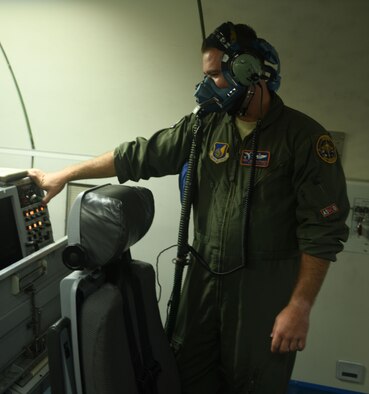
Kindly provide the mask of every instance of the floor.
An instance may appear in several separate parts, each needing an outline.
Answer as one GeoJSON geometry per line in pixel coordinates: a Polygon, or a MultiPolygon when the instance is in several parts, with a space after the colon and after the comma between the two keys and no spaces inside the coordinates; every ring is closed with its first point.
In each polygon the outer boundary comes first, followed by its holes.
{"type": "Polygon", "coordinates": [[[291,381],[289,387],[287,394],[325,394],[329,393],[344,394],[364,394],[366,393],[350,391],[339,389],[323,386],[317,385],[301,382],[295,381],[291,381]]]}

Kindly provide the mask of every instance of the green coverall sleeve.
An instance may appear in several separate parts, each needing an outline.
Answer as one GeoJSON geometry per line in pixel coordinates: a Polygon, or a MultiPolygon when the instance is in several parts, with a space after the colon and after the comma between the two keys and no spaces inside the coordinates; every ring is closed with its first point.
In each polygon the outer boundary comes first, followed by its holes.
{"type": "Polygon", "coordinates": [[[161,176],[178,174],[189,155],[192,138],[192,128],[194,120],[193,116],[189,115],[181,119],[177,124],[170,128],[160,130],[154,134],[151,138],[147,139],[140,137],[133,141],[123,143],[116,148],[114,152],[114,164],[119,182],[122,183],[128,180],[137,181],[141,179],[148,179],[151,177],[161,177],[161,176]]]}
{"type": "Polygon", "coordinates": [[[340,160],[328,133],[312,135],[296,149],[294,176],[294,182],[297,201],[296,217],[298,222],[297,235],[300,251],[310,255],[331,261],[336,261],[336,254],[343,249],[343,243],[348,239],[348,228],[345,224],[350,207],[347,196],[345,178],[340,160]],[[320,141],[331,143],[331,157],[324,157],[324,147],[319,146],[320,141]]]}

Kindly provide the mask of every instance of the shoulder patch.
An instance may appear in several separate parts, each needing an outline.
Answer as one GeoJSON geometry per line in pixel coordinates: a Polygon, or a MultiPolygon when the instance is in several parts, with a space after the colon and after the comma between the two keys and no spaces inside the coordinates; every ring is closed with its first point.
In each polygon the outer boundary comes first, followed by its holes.
{"type": "Polygon", "coordinates": [[[320,136],[316,144],[316,150],[319,158],[325,162],[330,164],[334,164],[337,160],[337,151],[335,146],[330,136],[328,135],[323,135],[321,136],[320,136]]]}

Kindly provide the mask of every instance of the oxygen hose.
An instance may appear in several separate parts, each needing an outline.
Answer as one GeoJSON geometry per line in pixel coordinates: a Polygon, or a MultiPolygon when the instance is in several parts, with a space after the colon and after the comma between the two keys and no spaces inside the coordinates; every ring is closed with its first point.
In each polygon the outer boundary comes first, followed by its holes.
{"type": "Polygon", "coordinates": [[[171,341],[176,321],[178,311],[181,292],[183,274],[184,268],[187,264],[187,257],[189,252],[188,237],[188,233],[191,210],[193,191],[193,187],[198,160],[199,150],[199,143],[200,145],[202,135],[201,130],[201,119],[198,113],[193,128],[193,136],[188,163],[185,185],[183,193],[182,206],[181,210],[179,227],[177,249],[177,256],[175,260],[175,265],[174,282],[171,296],[168,305],[169,312],[166,323],[165,329],[169,342],[171,341]]]}

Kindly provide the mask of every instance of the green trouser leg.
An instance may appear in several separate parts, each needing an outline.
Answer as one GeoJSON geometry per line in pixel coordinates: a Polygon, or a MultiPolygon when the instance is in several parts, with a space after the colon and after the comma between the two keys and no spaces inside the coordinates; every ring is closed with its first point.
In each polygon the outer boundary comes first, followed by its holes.
{"type": "Polygon", "coordinates": [[[298,271],[298,260],[293,259],[280,261],[261,262],[252,268],[247,268],[225,277],[214,277],[194,262],[188,272],[184,286],[173,343],[180,374],[183,394],[285,394],[294,363],[296,353],[274,354],[270,351],[271,340],[270,336],[275,318],[288,302],[298,271]]]}

